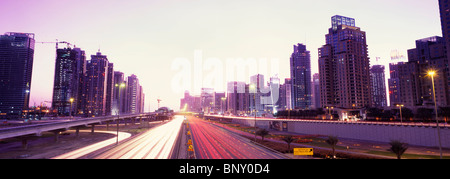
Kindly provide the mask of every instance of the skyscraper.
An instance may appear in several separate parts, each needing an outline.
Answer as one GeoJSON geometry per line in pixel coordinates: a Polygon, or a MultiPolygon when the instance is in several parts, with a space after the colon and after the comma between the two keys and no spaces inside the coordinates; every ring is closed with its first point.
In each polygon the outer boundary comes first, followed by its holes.
{"type": "Polygon", "coordinates": [[[292,102],[293,108],[305,109],[309,109],[312,103],[311,98],[312,93],[311,88],[311,69],[310,52],[306,50],[306,46],[300,43],[294,46],[294,51],[291,56],[290,61],[290,67],[292,87],[291,96],[292,94],[292,102]]]}
{"type": "Polygon", "coordinates": [[[359,109],[371,105],[370,68],[370,63],[366,41],[366,33],[359,28],[355,26],[355,19],[336,15],[332,17],[332,27],[326,37],[326,44],[319,48],[319,68],[321,95],[321,103],[322,107],[334,107],[350,109],[359,109]]]}
{"type": "Polygon", "coordinates": [[[444,40],[444,42],[446,46],[447,63],[450,64],[450,21],[450,1],[446,0],[439,0],[440,13],[441,23],[442,32],[444,40]]]}
{"type": "Polygon", "coordinates": [[[260,74],[257,74],[250,77],[250,85],[249,87],[254,89],[250,89],[250,108],[252,112],[256,111],[257,113],[261,113],[264,111],[264,107],[263,100],[261,100],[264,95],[269,93],[269,91],[264,84],[264,75],[260,74]]]}
{"type": "Polygon", "coordinates": [[[373,65],[370,70],[371,79],[372,85],[372,106],[374,107],[378,107],[382,108],[383,107],[387,107],[386,89],[385,78],[385,67],[382,65],[373,65]]]}
{"type": "Polygon", "coordinates": [[[141,91],[142,89],[140,85],[139,80],[136,75],[132,74],[127,79],[126,98],[126,105],[127,113],[136,114],[137,114],[141,113],[142,109],[142,96],[141,91]]]}
{"type": "Polygon", "coordinates": [[[53,91],[52,104],[52,108],[57,110],[58,115],[75,115],[83,112],[83,85],[85,72],[86,62],[85,52],[78,48],[70,49],[72,48],[65,48],[63,49],[57,49],[57,54],[55,62],[55,70],[53,91]]]}
{"type": "Polygon", "coordinates": [[[119,71],[114,71],[114,79],[113,94],[112,111],[112,115],[122,114],[126,112],[125,108],[126,90],[126,82],[124,79],[124,73],[119,71]]]}
{"type": "Polygon", "coordinates": [[[11,119],[20,118],[23,110],[28,108],[30,96],[30,91],[32,76],[35,42],[33,33],[23,33],[9,32],[2,35],[0,35],[0,119],[11,119]]]}
{"type": "Polygon", "coordinates": [[[99,116],[106,115],[108,110],[110,111],[111,109],[107,109],[107,100],[112,100],[112,98],[108,98],[107,91],[108,93],[108,70],[111,69],[107,66],[110,64],[106,55],[102,55],[99,51],[96,55],[91,55],[91,60],[88,61],[86,66],[85,89],[86,100],[85,104],[86,110],[85,108],[85,113],[89,115],[99,116]]]}
{"type": "Polygon", "coordinates": [[[434,104],[431,79],[427,74],[428,71],[433,70],[437,73],[434,78],[435,85],[436,101],[438,106],[447,106],[450,102],[450,98],[448,73],[449,69],[448,65],[445,42],[444,38],[436,36],[416,40],[416,48],[408,50],[408,62],[403,64],[398,64],[399,74],[399,79],[401,98],[401,103],[407,106],[433,106],[434,104]]]}
{"type": "MultiPolygon", "coordinates": [[[[227,109],[230,113],[235,115],[239,114],[246,113],[247,109],[246,103],[248,100],[245,94],[246,86],[245,82],[238,82],[234,81],[232,82],[228,82],[227,85],[227,109]]],[[[253,102],[253,98],[252,96],[252,100],[253,102]]]]}
{"type": "Polygon", "coordinates": [[[312,95],[313,107],[316,109],[321,108],[320,99],[320,83],[319,74],[317,73],[316,72],[313,76],[312,87],[313,97],[312,95]]]}

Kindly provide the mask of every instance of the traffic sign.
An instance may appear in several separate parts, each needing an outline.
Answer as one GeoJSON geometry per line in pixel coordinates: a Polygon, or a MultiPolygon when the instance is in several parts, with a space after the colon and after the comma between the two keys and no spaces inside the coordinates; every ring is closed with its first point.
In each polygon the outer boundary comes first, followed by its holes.
{"type": "Polygon", "coordinates": [[[303,155],[301,156],[308,155],[313,155],[313,148],[294,148],[294,155],[303,155]]]}

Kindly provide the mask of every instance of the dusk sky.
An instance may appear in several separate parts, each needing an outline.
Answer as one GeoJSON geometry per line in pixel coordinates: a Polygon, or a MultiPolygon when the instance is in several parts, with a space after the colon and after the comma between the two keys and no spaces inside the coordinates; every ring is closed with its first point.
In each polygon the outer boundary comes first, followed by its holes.
{"type": "MultiPolygon", "coordinates": [[[[331,16],[340,15],[355,18],[357,26],[366,32],[371,64],[380,64],[387,65],[390,61],[390,54],[393,49],[406,56],[407,49],[415,48],[415,40],[432,36],[442,36],[439,13],[438,0],[324,0],[318,1],[284,0],[132,0],[0,0],[0,33],[11,32],[34,33],[36,42],[67,41],[86,51],[87,60],[99,50],[114,64],[114,69],[124,72],[126,76],[133,74],[137,75],[145,93],[145,110],[155,111],[158,98],[162,99],[161,106],[167,106],[177,110],[184,90],[199,90],[194,83],[194,52],[201,52],[203,61],[203,79],[208,80],[211,75],[217,73],[218,69],[208,69],[205,65],[210,57],[212,62],[220,61],[223,66],[223,76],[226,76],[226,60],[239,58],[248,59],[278,59],[278,68],[274,70],[258,63],[258,71],[265,75],[265,81],[277,73],[282,82],[290,76],[289,67],[289,60],[294,44],[303,43],[311,53],[312,73],[318,73],[318,48],[325,44],[325,35],[331,26],[331,16]],[[173,85],[173,80],[190,71],[190,89],[180,89],[173,85]],[[181,73],[181,69],[189,67],[174,68],[180,65],[176,59],[185,58],[190,65],[190,70],[181,73]],[[380,61],[376,62],[376,57],[380,57],[380,61]]],[[[51,101],[52,97],[55,59],[55,45],[36,43],[31,91],[30,105],[38,105],[44,101],[51,101]]],[[[215,87],[217,91],[224,91],[226,86],[226,77],[220,85],[204,87],[215,87]]],[[[245,79],[236,79],[248,82],[250,77],[246,75],[245,79]]],[[[390,67],[386,66],[387,73],[390,67]]]]}

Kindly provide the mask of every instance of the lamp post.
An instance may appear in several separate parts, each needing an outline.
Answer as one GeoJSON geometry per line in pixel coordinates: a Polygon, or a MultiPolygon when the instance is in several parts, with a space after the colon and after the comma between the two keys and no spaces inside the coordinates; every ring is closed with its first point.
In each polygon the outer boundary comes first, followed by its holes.
{"type": "Polygon", "coordinates": [[[224,107],[223,103],[225,102],[226,98],[227,97],[223,97],[221,98],[222,102],[221,104],[222,110],[222,120],[224,120],[224,108],[223,105],[224,107]]]}
{"type": "Polygon", "coordinates": [[[436,121],[438,137],[439,147],[440,155],[440,159],[443,159],[442,152],[442,148],[440,134],[440,129],[438,119],[437,107],[436,98],[434,83],[434,77],[436,74],[436,72],[434,71],[429,71],[428,73],[429,77],[430,75],[432,80],[433,96],[435,108],[436,121]]]}
{"type": "Polygon", "coordinates": [[[253,96],[253,100],[254,104],[253,102],[254,114],[254,134],[255,132],[254,139],[255,143],[256,141],[256,116],[257,118],[256,109],[256,97],[255,99],[256,93],[256,88],[255,84],[252,84],[249,86],[252,91],[254,92],[253,96]]]}
{"type": "Polygon", "coordinates": [[[400,113],[401,125],[402,123],[402,107],[405,107],[403,106],[405,105],[401,104],[402,105],[398,104],[395,106],[399,107],[400,113]]]}
{"type": "Polygon", "coordinates": [[[118,106],[117,115],[118,117],[116,123],[117,125],[116,134],[117,132],[116,137],[116,144],[118,144],[119,128],[119,122],[121,106],[120,103],[121,105],[121,88],[125,87],[126,85],[125,83],[121,83],[120,85],[118,84],[114,84],[116,85],[114,86],[119,88],[118,98],[119,96],[118,101],[118,106]]]}
{"type": "Polygon", "coordinates": [[[71,104],[70,109],[69,113],[70,111],[70,118],[72,119],[73,118],[72,113],[72,108],[74,100],[74,98],[70,98],[69,100],[71,104]]]}

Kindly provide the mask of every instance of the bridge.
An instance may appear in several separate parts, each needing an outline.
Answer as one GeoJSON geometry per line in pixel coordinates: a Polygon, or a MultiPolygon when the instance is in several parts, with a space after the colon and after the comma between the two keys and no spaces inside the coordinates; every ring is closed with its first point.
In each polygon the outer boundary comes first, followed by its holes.
{"type": "Polygon", "coordinates": [[[72,128],[76,130],[76,135],[79,136],[79,129],[82,127],[87,127],[91,126],[91,132],[94,133],[95,129],[95,125],[104,124],[108,125],[112,122],[118,122],[122,121],[126,124],[128,122],[133,123],[137,120],[141,122],[143,121],[160,120],[170,119],[170,116],[165,114],[161,115],[160,113],[152,112],[154,113],[132,114],[116,116],[105,116],[85,118],[78,119],[58,120],[52,120],[52,122],[43,123],[37,124],[33,124],[15,127],[11,127],[0,129],[0,140],[2,139],[18,137],[22,139],[22,144],[25,149],[27,145],[27,138],[31,136],[40,136],[44,132],[53,132],[55,135],[55,141],[58,141],[59,135],[60,132],[68,130],[72,128]]]}

